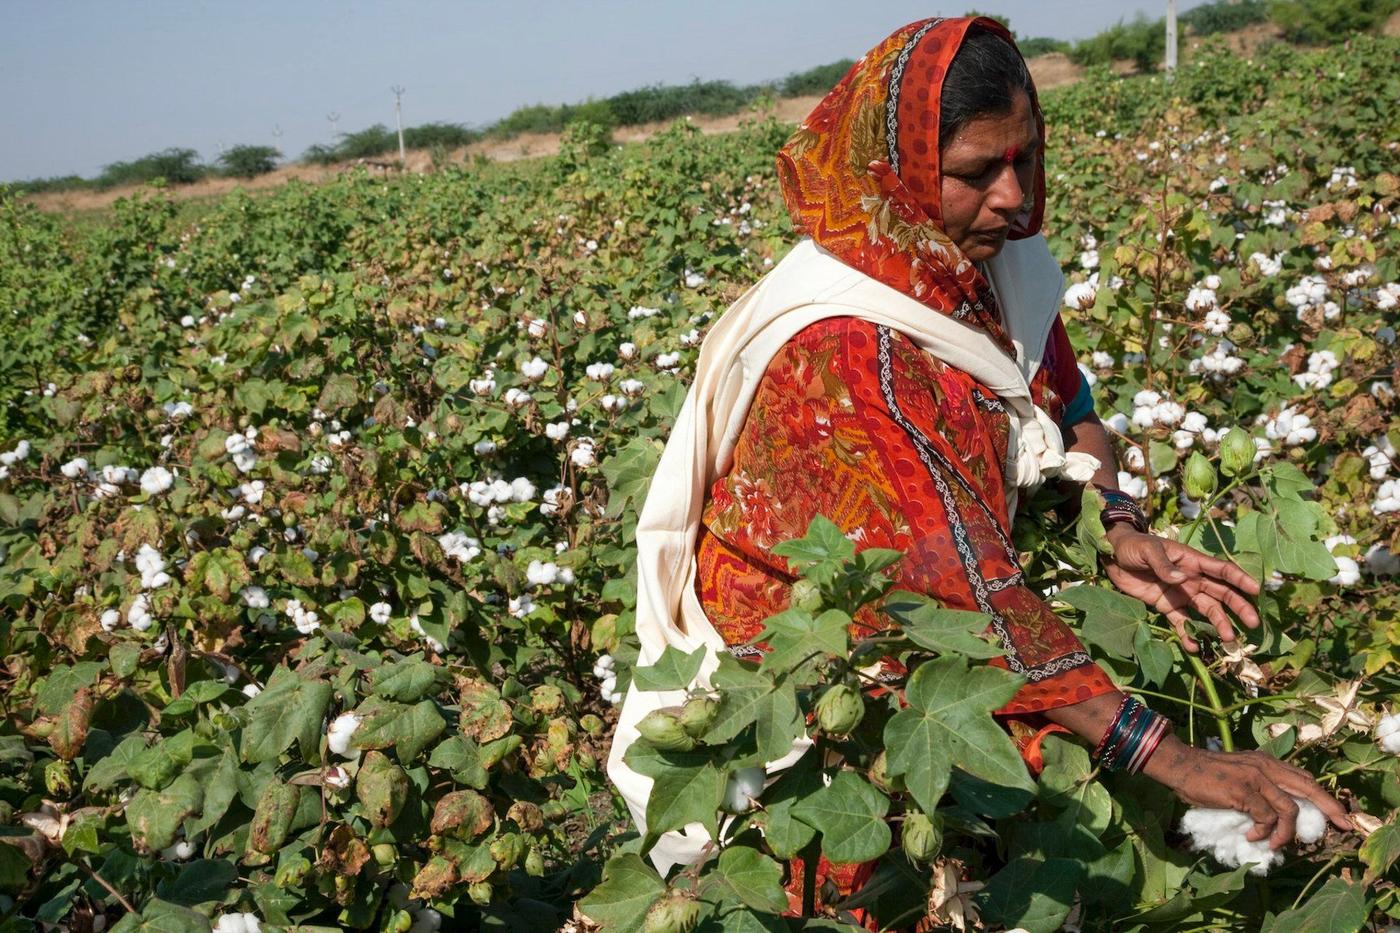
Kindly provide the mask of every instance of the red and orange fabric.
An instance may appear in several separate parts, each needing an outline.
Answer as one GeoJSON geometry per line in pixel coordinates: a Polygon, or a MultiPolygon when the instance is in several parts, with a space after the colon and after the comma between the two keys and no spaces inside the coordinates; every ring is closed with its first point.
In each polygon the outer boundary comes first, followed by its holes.
{"type": "MultiPolygon", "coordinates": [[[[770,363],[758,388],[728,471],[709,489],[697,549],[697,594],[710,621],[739,656],[761,650],[750,645],[766,617],[787,608],[793,575],[772,546],[803,534],[814,515],[830,517],[860,547],[894,548],[906,555],[892,570],[898,586],[931,595],[949,607],[986,612],[1006,651],[999,663],[1027,677],[1027,683],[1000,713],[1023,720],[1015,730],[1030,759],[1039,758],[1035,714],[1115,689],[1071,631],[1025,583],[1013,544],[1004,488],[1009,425],[1006,410],[990,389],[925,353],[896,331],[851,316],[814,323],[794,337],[770,363]]],[[[931,19],[905,26],[862,57],[778,154],[779,181],[796,228],[847,263],[939,312],[982,327],[1012,354],[995,296],[984,275],[939,228],[938,120],[942,78],[974,19],[931,19]]],[[[1034,402],[1058,420],[1082,383],[1063,325],[1057,320],[1031,388],[1034,402]]],[[[1011,233],[1016,239],[1038,233],[1044,208],[1043,167],[1037,167],[1034,195],[1011,233]]],[[[845,895],[858,886],[870,867],[823,865],[817,875],[845,895]]],[[[855,628],[867,631],[884,623],[868,610],[856,617],[855,628]]],[[[1012,41],[1000,24],[979,18],[976,23],[1012,41]]]]}

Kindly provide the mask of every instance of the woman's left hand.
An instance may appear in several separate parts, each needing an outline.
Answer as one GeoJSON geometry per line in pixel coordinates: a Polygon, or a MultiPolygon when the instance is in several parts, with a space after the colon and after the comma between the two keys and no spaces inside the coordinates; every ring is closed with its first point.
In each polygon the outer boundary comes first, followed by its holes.
{"type": "Polygon", "coordinates": [[[1194,610],[1213,625],[1223,641],[1233,641],[1236,635],[1226,608],[1250,629],[1259,626],[1259,617],[1250,599],[1261,591],[1259,583],[1234,563],[1212,557],[1186,545],[1154,535],[1138,532],[1125,522],[1110,526],[1107,537],[1114,550],[1104,561],[1106,575],[1118,589],[1163,613],[1177,633],[1185,650],[1196,654],[1200,644],[1187,633],[1188,612],[1194,610]]]}

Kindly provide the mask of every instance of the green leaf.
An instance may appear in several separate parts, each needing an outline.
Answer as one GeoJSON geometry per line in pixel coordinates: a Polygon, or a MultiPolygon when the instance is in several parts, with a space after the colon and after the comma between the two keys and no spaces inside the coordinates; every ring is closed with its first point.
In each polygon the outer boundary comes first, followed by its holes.
{"type": "Polygon", "coordinates": [[[371,689],[375,695],[402,702],[414,702],[434,691],[442,683],[443,669],[424,660],[416,655],[394,664],[374,670],[371,689]]]}
{"type": "Polygon", "coordinates": [[[830,784],[815,794],[799,802],[794,808],[794,816],[822,833],[822,852],[831,862],[848,863],[869,861],[883,855],[890,847],[892,835],[885,817],[889,808],[890,800],[865,779],[852,772],[842,771],[834,776],[830,784]]]}
{"type": "Polygon", "coordinates": [[[697,768],[671,769],[658,775],[655,779],[646,809],[647,839],[644,847],[648,849],[662,833],[684,827],[692,823],[699,823],[706,828],[712,838],[717,837],[717,812],[723,796],[725,779],[723,773],[710,761],[697,768]]]}
{"type": "Polygon", "coordinates": [[[708,650],[703,645],[687,654],[672,646],[667,646],[654,665],[634,668],[633,681],[641,690],[662,691],[686,689],[697,675],[708,650]]]}
{"type": "Polygon", "coordinates": [[[238,870],[231,860],[224,859],[194,859],[180,866],[178,875],[161,883],[157,889],[159,896],[173,903],[191,907],[214,901],[222,901],[237,880],[238,870]]]}
{"type": "Polygon", "coordinates": [[[579,902],[579,910],[587,918],[600,925],[605,933],[612,931],[627,933],[641,929],[647,911],[667,887],[659,875],[636,854],[627,853],[612,858],[603,867],[603,882],[579,902]]]}
{"type": "Polygon", "coordinates": [[[1336,574],[1336,563],[1324,544],[1313,537],[1319,525],[1316,503],[1286,498],[1277,498],[1272,501],[1272,520],[1261,521],[1258,526],[1259,543],[1265,558],[1273,568],[1285,574],[1301,576],[1312,580],[1324,580],[1336,574]]]}
{"type": "Polygon", "coordinates": [[[977,898],[984,920],[1009,928],[1020,927],[1032,933],[1051,933],[1060,929],[1072,906],[1075,890],[1084,874],[1084,866],[1075,860],[1060,858],[1041,860],[1024,857],[1014,860],[994,876],[977,898]]]}
{"type": "Polygon", "coordinates": [[[446,729],[446,722],[431,700],[424,700],[412,706],[370,697],[353,712],[362,719],[352,738],[352,746],[361,749],[381,749],[394,746],[401,762],[408,765],[416,756],[446,729]]]}
{"type": "Polygon", "coordinates": [[[487,772],[481,764],[479,748],[474,741],[464,736],[456,735],[447,739],[434,748],[428,762],[431,767],[448,770],[456,783],[478,789],[484,789],[487,784],[487,772]]]}
{"type": "Polygon", "coordinates": [[[159,850],[171,845],[180,826],[186,818],[199,812],[203,799],[203,788],[197,778],[185,773],[162,791],[140,789],[125,806],[125,814],[134,836],[138,838],[147,850],[159,850]]]}
{"type": "Polygon", "coordinates": [[[1107,502],[1094,483],[1085,483],[1081,496],[1080,512],[1076,524],[1076,539],[1087,555],[1097,554],[1110,555],[1113,549],[1106,537],[1106,530],[1102,522],[1101,514],[1107,502]]]}
{"type": "Polygon", "coordinates": [[[770,650],[764,657],[761,667],[761,671],[782,673],[802,667],[809,667],[829,656],[844,657],[848,654],[850,616],[840,610],[830,609],[816,616],[802,609],[790,608],[765,620],[765,628],[758,638],[768,643],[770,650]]]}
{"type": "Polygon", "coordinates": [[[819,792],[823,786],[819,769],[815,765],[815,753],[809,753],[785,773],[773,786],[766,789],[763,795],[763,810],[758,818],[763,822],[765,842],[776,856],[782,859],[793,859],[812,839],[817,831],[797,817],[794,811],[799,804],[819,792]]]}
{"type": "Polygon", "coordinates": [[[779,915],[788,907],[787,897],[782,885],[782,868],[776,861],[748,846],[732,846],[721,853],[716,869],[703,879],[702,897],[718,901],[729,899],[739,901],[756,910],[779,915]]]}
{"type": "Polygon", "coordinates": [[[274,760],[295,741],[305,750],[317,748],[323,719],[332,695],[330,683],[315,679],[306,679],[284,667],[279,667],[275,671],[266,688],[245,705],[244,709],[250,718],[242,736],[241,751],[244,760],[253,764],[274,760]]]}
{"type": "Polygon", "coordinates": [[[1339,877],[1333,877],[1301,906],[1283,913],[1264,924],[1263,933],[1357,933],[1367,921],[1368,911],[1367,900],[1360,886],[1351,884],[1339,877]]]}
{"type": "Polygon", "coordinates": [[[206,917],[186,907],[153,898],[139,914],[127,914],[121,921],[111,928],[111,933],[210,933],[211,925],[206,917]]]}
{"type": "Polygon", "coordinates": [[[170,783],[192,761],[197,738],[191,728],[171,736],[159,739],[155,744],[136,755],[127,766],[126,770],[130,777],[143,787],[158,790],[170,783]]]}
{"type": "Polygon", "coordinates": [[[652,476],[660,457],[661,447],[653,438],[635,437],[601,462],[600,469],[608,483],[609,499],[606,509],[607,517],[616,518],[630,505],[639,509],[647,494],[652,476]]]}
{"type": "Polygon", "coordinates": [[[855,553],[855,546],[830,519],[817,514],[812,520],[804,537],[780,543],[772,547],[772,553],[788,558],[789,565],[798,571],[816,564],[832,562],[839,563],[850,559],[855,553]]]}
{"type": "Polygon", "coordinates": [[[1085,584],[1063,588],[1054,598],[1069,604],[1083,613],[1081,632],[1085,640],[1095,645],[1114,657],[1132,658],[1135,639],[1139,631],[1145,628],[1147,611],[1145,605],[1138,600],[1107,588],[1085,584]]]}
{"type": "Polygon", "coordinates": [[[923,595],[905,591],[893,591],[886,599],[882,610],[901,625],[904,635],[920,647],[940,654],[963,655],[976,660],[1002,656],[1004,652],[1000,644],[983,637],[991,619],[984,613],[943,608],[935,601],[923,595]]]}
{"type": "Polygon", "coordinates": [[[340,410],[354,405],[358,401],[357,386],[354,376],[342,373],[331,376],[325,383],[318,401],[318,407],[324,411],[332,414],[340,410]]]}
{"type": "Polygon", "coordinates": [[[991,712],[1007,704],[1025,680],[998,668],[982,666],[969,670],[963,657],[945,657],[923,663],[912,675],[905,691],[909,706],[888,721],[884,733],[890,774],[902,775],[910,792],[925,811],[934,812],[946,788],[952,767],[956,766],[984,780],[1033,791],[1034,786],[1012,741],[991,717],[991,712]]]}
{"type": "Polygon", "coordinates": [[[1400,856],[1400,828],[1391,822],[1383,825],[1366,838],[1360,848],[1359,854],[1362,861],[1367,866],[1366,875],[1368,882],[1384,875],[1400,856]]]}
{"type": "Polygon", "coordinates": [[[80,688],[92,686],[101,674],[104,666],[99,662],[87,661],[70,666],[54,667],[35,697],[34,702],[39,711],[48,716],[56,716],[67,706],[80,688]]]}
{"type": "Polygon", "coordinates": [[[84,779],[83,786],[86,791],[102,791],[110,788],[120,781],[129,777],[129,767],[139,758],[146,748],[144,739],[138,735],[131,735],[122,740],[109,754],[92,764],[84,779]]]}

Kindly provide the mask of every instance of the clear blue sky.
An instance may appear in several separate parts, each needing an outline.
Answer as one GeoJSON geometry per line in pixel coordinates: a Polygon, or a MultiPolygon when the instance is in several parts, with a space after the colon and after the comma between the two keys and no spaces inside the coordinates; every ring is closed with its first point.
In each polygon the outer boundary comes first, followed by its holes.
{"type": "MultiPolygon", "coordinates": [[[[1139,11],[1160,16],[1166,0],[985,0],[965,3],[841,0],[568,0],[399,0],[392,2],[305,0],[0,0],[0,180],[97,173],[103,165],[172,146],[191,147],[212,160],[221,144],[274,144],[293,158],[313,143],[332,141],[328,112],[339,112],[342,132],[393,121],[391,85],[404,85],[404,125],[443,120],[481,126],[524,104],[574,102],[655,83],[685,83],[693,78],[756,82],[858,54],[904,23],[935,14],[960,15],[970,6],[1007,15],[1018,35],[1083,38],[1139,11]]],[[[1201,1],[1182,0],[1183,11],[1201,1]]]]}

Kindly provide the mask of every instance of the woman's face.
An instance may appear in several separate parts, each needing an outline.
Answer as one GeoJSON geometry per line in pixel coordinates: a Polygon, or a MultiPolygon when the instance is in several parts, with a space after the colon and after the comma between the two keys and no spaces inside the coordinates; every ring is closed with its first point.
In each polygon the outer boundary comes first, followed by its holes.
{"type": "Polygon", "coordinates": [[[977,118],[967,122],[941,152],[941,202],[944,231],[970,260],[981,261],[996,255],[1004,245],[1012,223],[1032,195],[1039,143],[1037,127],[1027,93],[1019,91],[1009,113],[977,118]]]}

